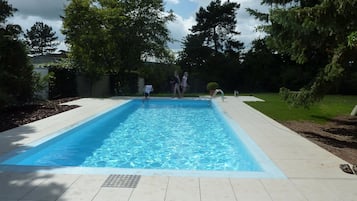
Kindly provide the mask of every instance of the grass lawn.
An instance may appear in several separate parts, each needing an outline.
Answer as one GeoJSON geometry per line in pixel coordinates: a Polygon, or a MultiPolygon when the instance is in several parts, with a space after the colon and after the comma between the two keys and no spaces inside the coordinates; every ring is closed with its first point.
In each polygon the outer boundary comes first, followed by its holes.
{"type": "Polygon", "coordinates": [[[251,106],[265,114],[270,117],[278,121],[287,121],[291,120],[304,121],[312,121],[318,123],[324,123],[328,120],[334,117],[344,115],[350,115],[353,108],[357,103],[357,96],[328,95],[320,102],[315,104],[308,109],[304,108],[294,108],[290,106],[281,99],[279,93],[263,93],[261,94],[253,94],[253,95],[266,101],[264,102],[247,102],[247,104],[251,106]]]}

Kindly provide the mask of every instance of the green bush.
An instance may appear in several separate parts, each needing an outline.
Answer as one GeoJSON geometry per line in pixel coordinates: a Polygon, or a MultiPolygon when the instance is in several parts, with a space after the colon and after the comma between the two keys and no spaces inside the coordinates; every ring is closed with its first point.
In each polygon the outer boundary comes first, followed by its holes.
{"type": "Polygon", "coordinates": [[[209,82],[207,85],[207,90],[209,91],[214,90],[218,88],[219,88],[219,84],[216,82],[209,82]]]}
{"type": "Polygon", "coordinates": [[[5,40],[7,39],[2,37],[0,45],[0,65],[1,69],[0,76],[0,89],[1,93],[0,98],[0,107],[5,107],[11,105],[22,104],[32,100],[34,91],[33,66],[29,62],[24,44],[22,42],[14,40],[5,40]]]}

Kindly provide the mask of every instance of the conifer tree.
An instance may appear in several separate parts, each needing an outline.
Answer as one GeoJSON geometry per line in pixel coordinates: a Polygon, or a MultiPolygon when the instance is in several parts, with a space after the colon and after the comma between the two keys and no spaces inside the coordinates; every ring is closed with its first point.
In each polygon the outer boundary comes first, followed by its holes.
{"type": "Polygon", "coordinates": [[[348,38],[353,36],[357,29],[357,25],[356,21],[357,17],[357,0],[263,0],[262,3],[271,6],[270,13],[261,13],[256,10],[248,9],[249,12],[257,18],[266,23],[259,28],[267,33],[267,45],[278,52],[290,55],[292,59],[300,63],[303,63],[320,60],[325,62],[315,62],[314,68],[320,69],[315,79],[311,84],[301,88],[298,92],[283,88],[282,87],[281,92],[286,100],[296,106],[302,105],[307,106],[321,99],[328,90],[330,86],[336,82],[342,76],[345,69],[352,63],[356,64],[356,47],[348,47],[348,38]]]}
{"type": "Polygon", "coordinates": [[[196,15],[197,24],[193,26],[191,30],[193,35],[199,38],[203,38],[202,44],[213,49],[215,53],[222,52],[227,52],[233,50],[237,50],[241,49],[243,44],[237,41],[237,37],[240,33],[236,31],[236,26],[237,22],[236,17],[236,12],[239,8],[240,4],[228,2],[223,3],[219,0],[215,0],[210,3],[206,8],[201,7],[196,15]]]}
{"type": "Polygon", "coordinates": [[[42,23],[44,22],[36,22],[31,28],[30,30],[26,30],[26,34],[24,35],[26,39],[26,43],[27,43],[30,49],[30,53],[36,55],[44,55],[55,51],[58,44],[59,43],[55,41],[59,38],[55,36],[56,32],[53,32],[52,27],[48,26],[49,25],[42,23]]]}
{"type": "Polygon", "coordinates": [[[240,4],[228,1],[223,3],[219,0],[214,0],[205,8],[201,7],[196,14],[196,25],[193,26],[191,30],[192,34],[189,34],[185,39],[183,43],[184,48],[180,55],[180,62],[184,68],[199,69],[203,67],[210,68],[209,63],[213,64],[221,60],[239,60],[239,54],[244,45],[237,38],[240,33],[236,29],[237,20],[236,19],[236,12],[239,8],[240,4]]]}

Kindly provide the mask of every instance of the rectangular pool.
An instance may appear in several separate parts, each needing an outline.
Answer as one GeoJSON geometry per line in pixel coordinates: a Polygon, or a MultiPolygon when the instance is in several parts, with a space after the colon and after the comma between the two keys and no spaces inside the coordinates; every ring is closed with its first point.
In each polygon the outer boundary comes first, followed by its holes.
{"type": "Polygon", "coordinates": [[[152,99],[148,101],[134,99],[114,109],[96,117],[30,149],[17,151],[13,156],[2,161],[2,166],[14,167],[22,167],[40,169],[53,169],[78,170],[92,172],[126,172],[138,174],[150,173],[155,174],[182,175],[197,175],[201,176],[206,174],[219,176],[258,177],[282,177],[284,176],[256,145],[249,138],[239,126],[234,124],[224,115],[213,101],[207,100],[152,99]]]}

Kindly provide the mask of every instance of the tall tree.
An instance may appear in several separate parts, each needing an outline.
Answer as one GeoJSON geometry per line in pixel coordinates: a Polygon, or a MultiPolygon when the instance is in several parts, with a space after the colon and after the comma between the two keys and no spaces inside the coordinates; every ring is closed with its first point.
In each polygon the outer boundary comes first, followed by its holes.
{"type": "Polygon", "coordinates": [[[6,22],[6,18],[11,17],[16,10],[12,6],[8,4],[6,0],[0,0],[0,108],[13,104],[24,103],[32,98],[34,89],[33,72],[33,67],[30,65],[25,46],[19,38],[19,35],[22,31],[20,25],[8,24],[6,22]]]}
{"type": "Polygon", "coordinates": [[[232,75],[235,67],[239,64],[240,54],[243,44],[237,39],[240,33],[236,29],[237,20],[236,19],[236,12],[241,5],[236,3],[227,1],[223,3],[219,0],[214,0],[205,8],[201,7],[196,14],[196,25],[192,26],[191,33],[185,39],[183,43],[184,48],[180,54],[179,63],[183,68],[189,71],[197,71],[205,81],[213,80],[214,81],[222,80],[229,81],[232,75]]]}
{"type": "Polygon", "coordinates": [[[169,55],[166,44],[169,39],[169,34],[165,23],[173,19],[172,13],[167,14],[164,12],[162,0],[135,0],[74,0],[65,8],[64,25],[63,32],[66,36],[66,41],[70,46],[70,53],[73,59],[79,68],[86,72],[90,79],[94,81],[102,74],[106,72],[117,73],[119,74],[125,70],[136,69],[143,61],[145,56],[151,56],[163,59],[169,55]]]}
{"type": "Polygon", "coordinates": [[[46,24],[42,22],[36,22],[31,28],[30,30],[26,30],[26,34],[24,35],[27,43],[30,49],[30,53],[36,55],[44,55],[55,51],[58,44],[59,43],[55,41],[59,38],[56,36],[56,32],[53,31],[51,27],[46,24]]]}
{"type": "Polygon", "coordinates": [[[356,25],[357,14],[355,11],[357,8],[357,0],[302,0],[298,1],[294,0],[263,0],[262,3],[271,6],[270,12],[265,14],[251,9],[249,11],[258,18],[268,23],[268,24],[259,27],[268,34],[267,39],[268,46],[276,51],[290,55],[292,59],[300,63],[313,62],[313,68],[320,69],[311,85],[304,87],[298,92],[293,92],[286,88],[282,88],[282,93],[287,101],[295,105],[303,105],[307,106],[312,103],[321,99],[331,84],[335,83],[343,74],[344,70],[352,63],[356,64],[356,54],[351,54],[351,51],[356,51],[356,48],[352,49],[348,47],[348,36],[357,30],[357,23],[356,25]]]}
{"type": "Polygon", "coordinates": [[[124,55],[124,62],[128,67],[140,64],[142,60],[154,57],[155,58],[162,62],[172,62],[173,58],[171,53],[168,49],[167,42],[172,41],[169,35],[169,31],[166,26],[167,22],[174,20],[174,16],[171,10],[165,14],[162,0],[126,0],[121,2],[121,4],[124,9],[125,19],[125,25],[123,28],[124,38],[125,38],[123,46],[124,46],[122,54],[124,55]]]}
{"type": "MultiPolygon", "coordinates": [[[[112,11],[113,15],[106,18],[102,17],[105,13],[100,12],[101,8],[94,4],[89,0],[72,0],[65,9],[65,15],[63,18],[63,33],[66,37],[66,43],[69,45],[70,51],[69,55],[75,66],[80,71],[86,74],[91,84],[97,80],[104,72],[109,71],[109,67],[115,63],[120,63],[120,56],[117,51],[115,55],[113,49],[116,49],[117,40],[113,40],[111,44],[107,43],[110,39],[109,31],[111,27],[111,24],[105,24],[105,22],[118,20],[119,23],[120,21],[117,16],[122,12],[119,10],[112,11]],[[110,48],[114,48],[108,51],[104,51],[110,48]]],[[[115,33],[120,34],[119,28],[115,33]]]]}
{"type": "Polygon", "coordinates": [[[213,49],[216,53],[221,52],[225,52],[234,50],[238,50],[242,48],[243,44],[238,41],[237,37],[240,33],[236,31],[236,12],[239,8],[241,4],[226,2],[222,4],[221,0],[215,0],[208,5],[206,9],[201,7],[196,15],[197,24],[193,26],[191,30],[193,34],[199,37],[203,37],[204,40],[202,45],[205,45],[213,49]]]}

